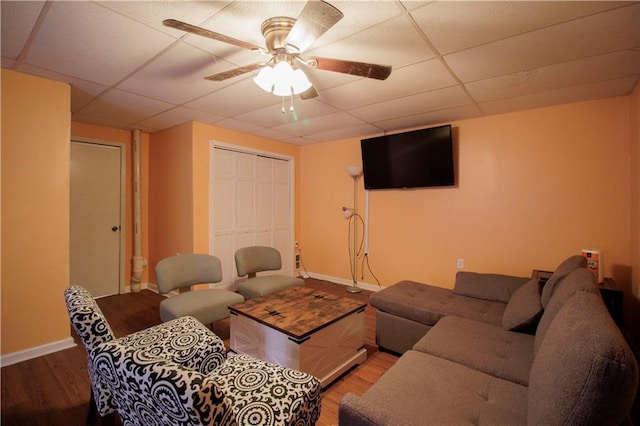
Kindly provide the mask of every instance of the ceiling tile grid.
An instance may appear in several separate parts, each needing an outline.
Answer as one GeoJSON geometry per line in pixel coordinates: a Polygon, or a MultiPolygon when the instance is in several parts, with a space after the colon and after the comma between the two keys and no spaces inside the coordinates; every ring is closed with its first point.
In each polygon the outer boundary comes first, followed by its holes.
{"type": "Polygon", "coordinates": [[[304,60],[315,56],[392,66],[391,75],[384,81],[300,65],[319,94],[314,99],[280,98],[261,90],[252,80],[259,71],[253,71],[222,81],[208,81],[203,77],[249,64],[266,62],[272,56],[162,25],[163,19],[175,19],[266,48],[260,25],[265,19],[284,15],[296,19],[305,9],[305,0],[264,1],[236,0],[214,1],[116,1],[30,2],[0,1],[2,67],[71,84],[72,120],[126,129],[138,128],[151,133],[194,120],[293,144],[304,144],[381,134],[480,116],[628,94],[640,80],[640,2],[604,1],[373,1],[328,1],[345,15],[300,55],[304,60]]]}

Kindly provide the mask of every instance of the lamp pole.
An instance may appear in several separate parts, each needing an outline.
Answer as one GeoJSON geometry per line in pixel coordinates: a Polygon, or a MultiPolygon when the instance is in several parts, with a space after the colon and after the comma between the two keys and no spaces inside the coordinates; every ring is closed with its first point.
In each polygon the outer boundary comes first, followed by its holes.
{"type": "Polygon", "coordinates": [[[346,291],[350,293],[358,293],[362,290],[358,287],[357,280],[357,257],[358,249],[357,244],[358,240],[357,229],[358,228],[357,221],[357,180],[362,172],[362,168],[359,166],[352,166],[347,168],[347,172],[353,179],[354,199],[352,220],[353,226],[353,251],[352,275],[353,282],[351,287],[347,287],[346,291]]]}

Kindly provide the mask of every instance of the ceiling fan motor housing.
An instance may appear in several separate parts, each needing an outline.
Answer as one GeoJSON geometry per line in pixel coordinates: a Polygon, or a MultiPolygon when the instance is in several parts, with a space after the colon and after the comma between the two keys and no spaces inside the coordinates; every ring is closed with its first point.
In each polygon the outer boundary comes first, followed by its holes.
{"type": "Polygon", "coordinates": [[[266,46],[270,53],[274,53],[279,50],[287,49],[286,42],[287,36],[291,30],[296,21],[295,19],[287,17],[273,17],[266,20],[262,23],[261,30],[264,37],[266,46]]]}

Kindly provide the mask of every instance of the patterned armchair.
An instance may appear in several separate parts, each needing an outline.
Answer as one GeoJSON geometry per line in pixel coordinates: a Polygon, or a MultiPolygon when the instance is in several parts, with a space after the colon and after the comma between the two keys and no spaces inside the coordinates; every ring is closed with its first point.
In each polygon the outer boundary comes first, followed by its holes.
{"type": "Polygon", "coordinates": [[[226,357],[223,341],[193,317],[182,317],[116,340],[95,301],[83,287],[73,286],[64,291],[70,318],[87,349],[89,370],[95,402],[101,415],[117,410],[124,425],[245,425],[249,424],[272,425],[313,425],[319,418],[321,406],[320,382],[311,375],[242,355],[226,357]]]}
{"type": "Polygon", "coordinates": [[[219,367],[209,374],[204,374],[159,357],[155,354],[143,349],[136,349],[121,342],[113,341],[101,345],[95,350],[94,359],[97,370],[112,391],[123,425],[265,425],[314,425],[319,417],[321,407],[320,382],[309,374],[261,361],[246,355],[231,356],[219,367]]]}
{"type": "Polygon", "coordinates": [[[96,373],[95,365],[90,353],[101,344],[108,342],[118,342],[133,348],[144,349],[150,353],[161,354],[165,358],[179,363],[188,368],[193,368],[204,374],[208,374],[224,362],[225,356],[225,349],[222,341],[192,317],[183,317],[116,339],[103,313],[89,292],[81,286],[70,286],[64,291],[65,300],[71,323],[87,351],[88,359],[88,371],[92,389],[87,420],[88,424],[95,415],[96,410],[102,416],[117,412],[117,407],[111,392],[101,376],[96,373]]]}

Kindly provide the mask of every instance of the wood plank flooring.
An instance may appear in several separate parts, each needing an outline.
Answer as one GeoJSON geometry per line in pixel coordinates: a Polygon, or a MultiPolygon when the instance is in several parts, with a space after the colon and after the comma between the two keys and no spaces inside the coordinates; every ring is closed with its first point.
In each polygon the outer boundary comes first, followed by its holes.
{"type": "MultiPolygon", "coordinates": [[[[1,424],[14,426],[27,425],[68,426],[85,424],[85,417],[88,409],[90,386],[87,371],[85,349],[76,337],[76,347],[6,367],[1,369],[1,424]]],[[[367,306],[365,313],[365,344],[368,355],[367,360],[344,375],[323,391],[322,410],[318,426],[337,425],[339,401],[346,392],[362,394],[389,368],[397,361],[397,356],[384,352],[380,352],[375,344],[375,308],[367,306]]],[[[103,298],[98,301],[117,338],[160,323],[158,308],[163,297],[149,290],[103,298]]],[[[344,286],[320,280],[306,279],[306,285],[367,303],[371,292],[366,291],[356,294],[347,293],[344,286]]],[[[216,322],[211,329],[224,340],[227,347],[229,343],[229,319],[216,322]]],[[[99,417],[94,424],[104,424],[99,417]]],[[[115,424],[120,424],[116,417],[115,424]]]]}

